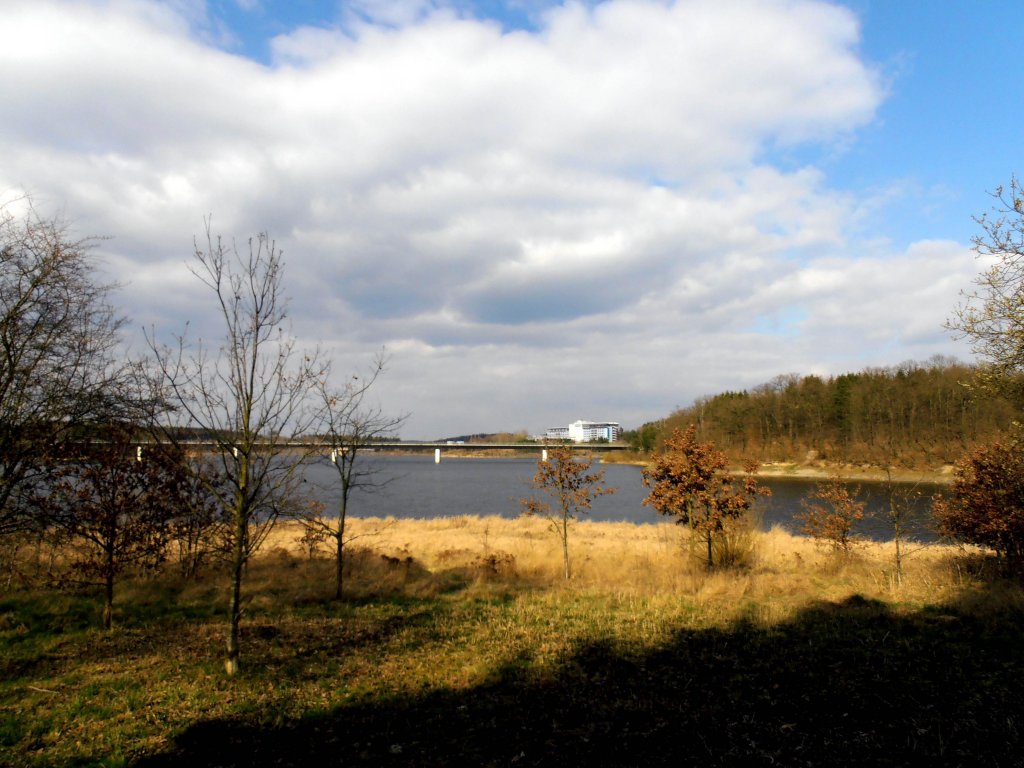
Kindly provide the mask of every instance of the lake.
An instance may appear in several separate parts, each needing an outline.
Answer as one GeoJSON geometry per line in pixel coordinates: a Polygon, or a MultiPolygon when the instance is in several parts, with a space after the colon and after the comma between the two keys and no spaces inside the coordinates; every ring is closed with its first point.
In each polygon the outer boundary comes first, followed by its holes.
{"type": "MultiPolygon", "coordinates": [[[[520,499],[531,494],[530,480],[536,471],[537,458],[443,458],[440,464],[435,464],[432,455],[376,456],[372,454],[360,457],[361,466],[375,471],[377,480],[386,484],[371,492],[355,489],[350,498],[349,515],[363,517],[428,518],[465,515],[515,517],[521,513],[520,499]]],[[[588,518],[597,521],[627,521],[637,523],[652,523],[668,520],[641,503],[648,493],[642,484],[640,466],[610,464],[600,466],[605,472],[606,484],[617,489],[615,494],[596,498],[588,518]]],[[[757,512],[766,528],[776,524],[791,531],[798,529],[793,517],[801,510],[801,500],[814,489],[815,481],[793,478],[765,478],[760,482],[772,489],[772,496],[758,500],[757,512]]],[[[884,485],[880,483],[853,483],[867,505],[865,519],[858,524],[857,532],[870,539],[885,540],[892,538],[891,530],[881,516],[888,507],[884,485]]],[[[335,469],[326,458],[306,469],[306,478],[312,494],[326,503],[328,513],[335,508],[338,492],[335,469]]],[[[911,537],[927,541],[936,538],[930,526],[930,497],[943,491],[943,486],[920,485],[921,498],[917,503],[910,524],[911,537]]]]}

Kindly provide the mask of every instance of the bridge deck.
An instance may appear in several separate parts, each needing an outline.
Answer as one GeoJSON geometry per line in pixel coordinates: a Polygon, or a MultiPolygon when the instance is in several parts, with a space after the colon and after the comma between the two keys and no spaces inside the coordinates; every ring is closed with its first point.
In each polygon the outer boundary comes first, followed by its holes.
{"type": "MultiPolygon", "coordinates": [[[[576,450],[605,451],[614,451],[629,450],[629,445],[621,443],[488,443],[421,441],[389,441],[368,443],[360,446],[360,450],[384,450],[405,451],[428,450],[503,450],[537,451],[556,446],[564,446],[576,450]]],[[[329,441],[302,440],[277,442],[277,448],[301,448],[312,447],[330,449],[335,446],[329,441]]],[[[216,440],[182,440],[177,444],[188,447],[215,447],[219,445],[216,440]]],[[[139,441],[140,445],[152,444],[150,441],[139,441]]]]}

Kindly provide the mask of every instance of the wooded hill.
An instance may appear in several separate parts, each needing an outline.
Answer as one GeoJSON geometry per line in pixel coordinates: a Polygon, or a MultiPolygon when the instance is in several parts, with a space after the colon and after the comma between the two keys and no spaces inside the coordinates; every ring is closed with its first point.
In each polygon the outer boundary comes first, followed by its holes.
{"type": "Polygon", "coordinates": [[[908,362],[892,368],[870,368],[833,377],[783,375],[748,391],[726,392],[697,400],[692,406],[676,411],[661,421],[649,423],[624,435],[639,451],[657,450],[674,428],[684,429],[695,423],[701,440],[711,440],[735,462],[749,457],[764,462],[788,462],[805,463],[816,461],[926,468],[955,462],[973,445],[995,439],[1021,417],[1021,408],[1004,397],[978,393],[971,385],[977,369],[947,357],[935,357],[924,363],[908,362]]]}

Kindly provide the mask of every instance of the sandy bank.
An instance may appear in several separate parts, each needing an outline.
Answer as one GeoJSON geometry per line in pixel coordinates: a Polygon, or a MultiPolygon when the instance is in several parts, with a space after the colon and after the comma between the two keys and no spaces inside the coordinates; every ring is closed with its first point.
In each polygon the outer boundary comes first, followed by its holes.
{"type": "MultiPolygon", "coordinates": [[[[812,466],[793,463],[771,463],[762,465],[757,474],[766,477],[788,477],[808,479],[824,479],[838,474],[843,479],[871,481],[886,481],[889,477],[884,469],[876,466],[847,464],[837,465],[820,465],[812,466]]],[[[895,469],[891,471],[891,479],[896,482],[907,483],[919,482],[941,484],[949,484],[953,480],[953,466],[944,466],[925,470],[895,469]]]]}
{"type": "MultiPolygon", "coordinates": [[[[763,477],[786,477],[811,480],[825,479],[837,474],[844,479],[883,482],[888,479],[885,469],[874,465],[834,464],[819,463],[812,465],[793,462],[773,462],[760,465],[757,475],[763,477]]],[[[891,480],[902,483],[915,483],[950,484],[953,479],[953,465],[946,465],[941,467],[918,470],[899,468],[891,471],[891,480]]],[[[647,467],[651,462],[637,459],[620,461],[614,459],[602,463],[613,463],[647,467]]],[[[734,467],[733,471],[742,471],[741,467],[734,467]]]]}

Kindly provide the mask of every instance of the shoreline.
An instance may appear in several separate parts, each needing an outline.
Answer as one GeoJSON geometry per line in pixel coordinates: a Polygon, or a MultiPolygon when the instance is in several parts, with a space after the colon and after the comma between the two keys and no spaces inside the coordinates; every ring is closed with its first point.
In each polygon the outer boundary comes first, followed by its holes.
{"type": "MultiPolygon", "coordinates": [[[[888,478],[885,469],[876,465],[836,464],[821,463],[812,465],[793,462],[767,462],[759,465],[756,476],[770,478],[788,478],[811,481],[824,480],[836,475],[847,481],[885,482],[888,478]]],[[[950,485],[954,477],[952,464],[921,470],[894,468],[891,472],[891,481],[901,483],[923,483],[939,485],[950,485]]],[[[534,458],[523,453],[535,446],[530,446],[519,450],[503,448],[487,450],[460,451],[457,447],[444,451],[443,458],[475,459],[512,458],[534,458]]],[[[619,465],[647,467],[652,461],[639,458],[634,455],[620,461],[606,454],[591,453],[590,456],[602,465],[619,465]]],[[[394,450],[374,453],[378,456],[411,456],[423,452],[394,450]]],[[[741,467],[734,467],[731,471],[742,472],[741,467]]]]}
{"type": "MultiPolygon", "coordinates": [[[[838,475],[842,480],[851,481],[885,482],[888,478],[884,468],[872,465],[838,464],[834,465],[824,464],[810,465],[793,462],[769,462],[760,464],[754,476],[769,478],[788,478],[811,481],[823,480],[838,475]]],[[[901,483],[923,483],[939,485],[950,485],[954,478],[952,465],[946,465],[939,468],[916,470],[904,468],[895,468],[891,470],[891,481],[901,483]]],[[[638,459],[629,459],[622,461],[601,461],[602,464],[616,464],[646,467],[652,462],[638,459]]],[[[732,467],[731,471],[739,473],[745,472],[741,467],[732,467]]]]}
{"type": "MultiPolygon", "coordinates": [[[[889,479],[884,468],[867,465],[858,466],[849,464],[844,465],[808,466],[791,463],[771,463],[762,465],[755,474],[759,477],[786,478],[809,480],[821,480],[837,475],[844,480],[851,481],[863,480],[873,482],[884,482],[889,479]]],[[[917,470],[898,468],[891,470],[891,481],[901,483],[922,483],[948,485],[953,482],[953,466],[945,466],[939,469],[917,470]]]]}

